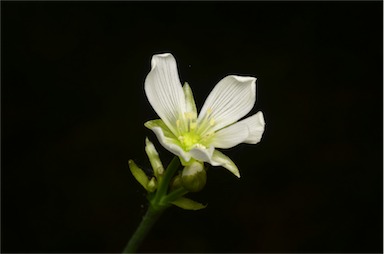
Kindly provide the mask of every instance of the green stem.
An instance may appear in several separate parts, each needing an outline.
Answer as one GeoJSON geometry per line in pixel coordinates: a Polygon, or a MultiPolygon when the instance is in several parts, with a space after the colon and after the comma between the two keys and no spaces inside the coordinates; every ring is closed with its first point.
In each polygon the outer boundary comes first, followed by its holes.
{"type": "Polygon", "coordinates": [[[166,203],[170,203],[174,201],[178,198],[182,196],[183,196],[189,192],[184,188],[182,187],[178,189],[173,191],[164,198],[163,201],[166,203]]]}
{"type": "Polygon", "coordinates": [[[160,182],[157,190],[155,199],[156,201],[160,201],[161,198],[166,195],[169,185],[170,182],[173,176],[179,167],[180,165],[180,161],[178,157],[176,156],[175,156],[168,166],[160,182]]]}
{"type": "Polygon", "coordinates": [[[123,253],[132,253],[136,252],[139,246],[147,235],[154,224],[166,208],[156,208],[154,207],[150,204],[147,211],[138,227],[123,251],[123,253]]]}
{"type": "Polygon", "coordinates": [[[147,212],[143,218],[140,224],[129,241],[124,250],[123,253],[131,253],[136,252],[139,246],[147,235],[154,224],[161,215],[165,210],[166,208],[170,206],[175,197],[186,194],[185,190],[179,189],[167,195],[167,193],[171,179],[178,169],[180,165],[180,159],[176,156],[171,162],[166,169],[164,175],[160,179],[158,188],[154,196],[149,198],[149,206],[147,212]]]}

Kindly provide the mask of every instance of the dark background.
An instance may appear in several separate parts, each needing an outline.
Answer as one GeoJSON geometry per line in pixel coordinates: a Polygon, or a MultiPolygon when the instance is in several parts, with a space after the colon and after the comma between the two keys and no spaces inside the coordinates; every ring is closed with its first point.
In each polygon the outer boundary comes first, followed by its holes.
{"type": "Polygon", "coordinates": [[[261,144],[253,145],[242,144],[225,152],[239,165],[242,177],[238,179],[222,167],[208,170],[208,182],[205,190],[190,197],[209,205],[206,209],[193,212],[173,207],[165,213],[141,247],[140,252],[382,252],[383,206],[382,200],[383,156],[382,2],[84,2],[7,2],[1,1],[2,51],[2,143],[1,220],[2,252],[120,252],[135,229],[145,211],[146,202],[143,190],[129,172],[127,161],[133,159],[144,168],[150,168],[143,146],[146,135],[155,142],[165,165],[173,157],[159,145],[153,133],[143,126],[144,122],[157,117],[146,98],[143,87],[153,53],[171,52],[177,58],[181,82],[188,81],[194,91],[199,109],[215,83],[228,74],[257,76],[257,102],[251,114],[261,110],[265,114],[266,128],[261,144]]]}

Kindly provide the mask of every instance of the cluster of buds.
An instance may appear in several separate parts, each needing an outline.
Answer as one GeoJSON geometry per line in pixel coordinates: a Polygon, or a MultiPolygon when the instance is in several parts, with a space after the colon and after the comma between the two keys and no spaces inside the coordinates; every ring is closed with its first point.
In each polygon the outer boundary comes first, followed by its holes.
{"type": "Polygon", "coordinates": [[[158,181],[162,176],[164,172],[164,168],[162,164],[158,154],[152,142],[150,142],[147,138],[146,140],[146,145],[145,150],[147,154],[151,164],[153,171],[153,176],[150,178],[148,178],[147,174],[140,168],[135,164],[133,160],[129,160],[129,166],[132,173],[135,178],[147,191],[151,193],[156,191],[158,185],[158,181]]]}
{"type": "Polygon", "coordinates": [[[149,176],[131,160],[129,162],[129,166],[132,173],[135,178],[144,188],[148,192],[149,196],[156,200],[168,200],[167,198],[155,198],[157,189],[158,189],[160,184],[167,184],[166,188],[170,191],[166,196],[173,193],[184,193],[180,196],[176,196],[178,198],[169,200],[169,202],[181,208],[189,210],[197,210],[207,207],[199,203],[184,197],[183,195],[189,192],[197,192],[202,190],[206,183],[206,170],[203,162],[192,160],[182,168],[184,169],[178,171],[175,176],[171,176],[171,180],[167,183],[167,177],[164,176],[169,169],[165,170],[153,143],[146,138],[146,143],[145,150],[150,162],[153,172],[152,176],[149,176]]]}

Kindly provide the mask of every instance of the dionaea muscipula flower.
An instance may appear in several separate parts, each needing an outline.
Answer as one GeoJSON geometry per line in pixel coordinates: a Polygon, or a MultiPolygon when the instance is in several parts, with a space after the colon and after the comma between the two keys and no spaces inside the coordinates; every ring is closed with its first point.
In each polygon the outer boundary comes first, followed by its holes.
{"type": "Polygon", "coordinates": [[[207,98],[199,114],[198,115],[191,87],[186,83],[182,87],[179,77],[175,58],[170,53],[153,55],[151,63],[152,67],[145,81],[145,91],[150,104],[161,119],[146,121],[145,126],[153,131],[162,145],[168,150],[179,157],[184,165],[189,165],[195,161],[206,162],[214,166],[222,166],[240,178],[239,170],[230,158],[215,148],[230,148],[242,143],[256,144],[261,140],[265,124],[262,112],[258,112],[254,115],[239,121],[250,112],[256,101],[256,78],[243,76],[229,75],[218,82],[207,98]]]}

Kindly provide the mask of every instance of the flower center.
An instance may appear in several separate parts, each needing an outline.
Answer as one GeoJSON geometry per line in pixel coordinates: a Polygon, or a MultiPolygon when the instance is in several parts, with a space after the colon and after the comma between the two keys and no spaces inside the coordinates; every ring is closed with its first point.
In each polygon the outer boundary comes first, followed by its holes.
{"type": "Polygon", "coordinates": [[[185,151],[189,151],[195,147],[199,147],[205,149],[208,147],[211,142],[214,135],[214,132],[209,129],[215,124],[214,120],[211,116],[211,110],[208,110],[206,116],[197,124],[197,116],[192,112],[188,112],[184,113],[183,121],[177,120],[176,124],[179,131],[178,139],[180,142],[181,146],[185,151]]]}
{"type": "Polygon", "coordinates": [[[186,132],[179,136],[178,138],[181,143],[184,150],[188,151],[192,149],[194,145],[199,144],[200,144],[200,136],[193,132],[186,132]]]}

